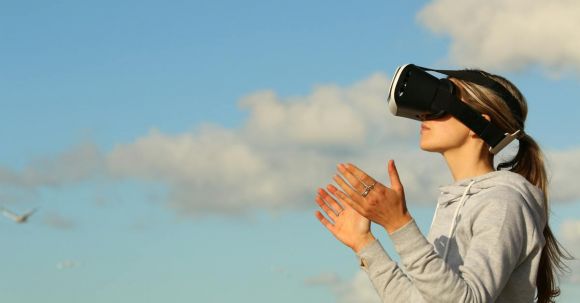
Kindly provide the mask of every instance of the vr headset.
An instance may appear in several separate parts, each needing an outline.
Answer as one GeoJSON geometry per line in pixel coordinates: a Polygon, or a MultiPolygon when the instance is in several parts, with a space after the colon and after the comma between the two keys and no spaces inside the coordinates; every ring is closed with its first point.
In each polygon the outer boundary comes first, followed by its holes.
{"type": "Polygon", "coordinates": [[[492,90],[502,97],[516,118],[521,119],[522,114],[517,100],[505,87],[478,71],[466,70],[436,70],[422,67],[411,64],[407,64],[398,68],[390,86],[388,98],[388,107],[393,115],[421,121],[435,119],[449,114],[456,118],[472,130],[489,145],[490,152],[496,154],[515,139],[524,133],[518,130],[512,134],[506,133],[485,118],[478,112],[456,96],[456,86],[446,78],[439,79],[427,72],[431,71],[484,86],[492,90]]]}

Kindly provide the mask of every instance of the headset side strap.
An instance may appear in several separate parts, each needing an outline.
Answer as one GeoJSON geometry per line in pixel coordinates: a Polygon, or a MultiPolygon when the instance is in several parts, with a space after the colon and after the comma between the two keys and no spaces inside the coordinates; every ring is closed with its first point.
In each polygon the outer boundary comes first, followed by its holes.
{"type": "Polygon", "coordinates": [[[486,119],[479,113],[468,105],[455,97],[448,89],[446,82],[442,80],[433,103],[434,110],[444,110],[456,118],[473,131],[490,146],[490,151],[495,154],[497,153],[513,140],[513,138],[511,138],[492,123],[486,119]]]}

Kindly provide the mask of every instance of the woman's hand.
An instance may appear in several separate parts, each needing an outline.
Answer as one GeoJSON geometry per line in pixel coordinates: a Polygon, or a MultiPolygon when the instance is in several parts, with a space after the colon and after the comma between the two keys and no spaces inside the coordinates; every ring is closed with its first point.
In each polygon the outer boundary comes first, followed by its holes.
{"type": "Polygon", "coordinates": [[[393,160],[389,160],[388,171],[391,184],[391,188],[385,186],[375,180],[357,167],[351,164],[339,164],[338,168],[342,176],[336,174],[333,179],[348,196],[344,201],[361,215],[382,226],[387,230],[389,234],[393,232],[407,223],[412,219],[407,210],[405,199],[404,190],[400,180],[393,160]]]}
{"type": "Polygon", "coordinates": [[[316,211],[315,215],[322,224],[340,241],[352,249],[357,252],[367,244],[375,240],[370,230],[370,221],[351,208],[343,199],[347,199],[345,194],[332,185],[328,185],[327,188],[332,194],[338,197],[341,202],[340,204],[329,194],[324,189],[319,189],[316,198],[317,203],[325,213],[329,220],[319,211],[316,211]]]}

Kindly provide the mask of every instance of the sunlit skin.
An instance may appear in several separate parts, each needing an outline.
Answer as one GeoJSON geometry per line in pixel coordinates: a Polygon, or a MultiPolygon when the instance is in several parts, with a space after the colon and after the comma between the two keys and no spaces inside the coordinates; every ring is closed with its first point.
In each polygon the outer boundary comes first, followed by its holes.
{"type": "MultiPolygon", "coordinates": [[[[421,125],[420,134],[420,145],[421,149],[429,152],[437,152],[442,154],[450,170],[455,181],[462,180],[467,178],[484,174],[493,170],[493,166],[487,144],[482,140],[470,129],[455,118],[450,115],[446,115],[438,119],[423,121],[421,125]]],[[[490,119],[488,115],[483,115],[485,119],[490,119]]]]}
{"type": "MultiPolygon", "coordinates": [[[[387,171],[391,186],[384,185],[353,164],[341,164],[337,165],[338,173],[332,178],[338,187],[328,183],[326,189],[319,188],[315,200],[323,211],[315,211],[315,216],[331,233],[336,238],[348,247],[357,252],[375,239],[370,229],[370,222],[374,222],[382,227],[390,234],[407,224],[413,218],[407,209],[403,185],[400,180],[396,167],[393,160],[389,160],[387,171]],[[377,183],[365,198],[361,194],[365,189],[364,184],[371,185],[377,183]]],[[[455,181],[484,174],[493,171],[490,155],[486,144],[472,131],[452,116],[447,115],[437,119],[425,121],[421,124],[420,137],[420,148],[426,151],[440,153],[445,159],[455,181]]],[[[487,120],[490,117],[483,115],[487,120]]]]}

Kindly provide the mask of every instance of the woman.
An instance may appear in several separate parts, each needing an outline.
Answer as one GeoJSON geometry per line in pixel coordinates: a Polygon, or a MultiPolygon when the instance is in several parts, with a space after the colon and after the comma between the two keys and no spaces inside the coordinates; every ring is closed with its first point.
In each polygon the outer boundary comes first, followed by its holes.
{"type": "MultiPolygon", "coordinates": [[[[339,173],[332,178],[340,188],[328,184],[327,191],[319,188],[316,201],[327,217],[317,210],[316,217],[335,237],[355,252],[383,302],[535,302],[552,302],[559,293],[555,273],[556,268],[562,269],[562,260],[569,257],[553,236],[548,224],[547,177],[540,148],[529,135],[520,132],[518,152],[512,160],[493,167],[493,157],[485,142],[453,116],[447,115],[422,122],[420,134],[420,148],[426,151],[440,153],[444,158],[455,181],[452,185],[442,187],[428,237],[422,235],[406,206],[404,191],[393,160],[389,161],[388,168],[391,186],[384,186],[352,164],[338,164],[339,173]],[[402,267],[392,261],[370,230],[371,220],[385,228],[400,257],[402,267]]],[[[515,97],[519,110],[512,111],[499,94],[488,88],[456,78],[449,78],[455,87],[459,98],[507,133],[523,130],[527,111],[526,101],[517,88],[504,78],[481,71],[473,70],[504,86],[515,97]]]]}

